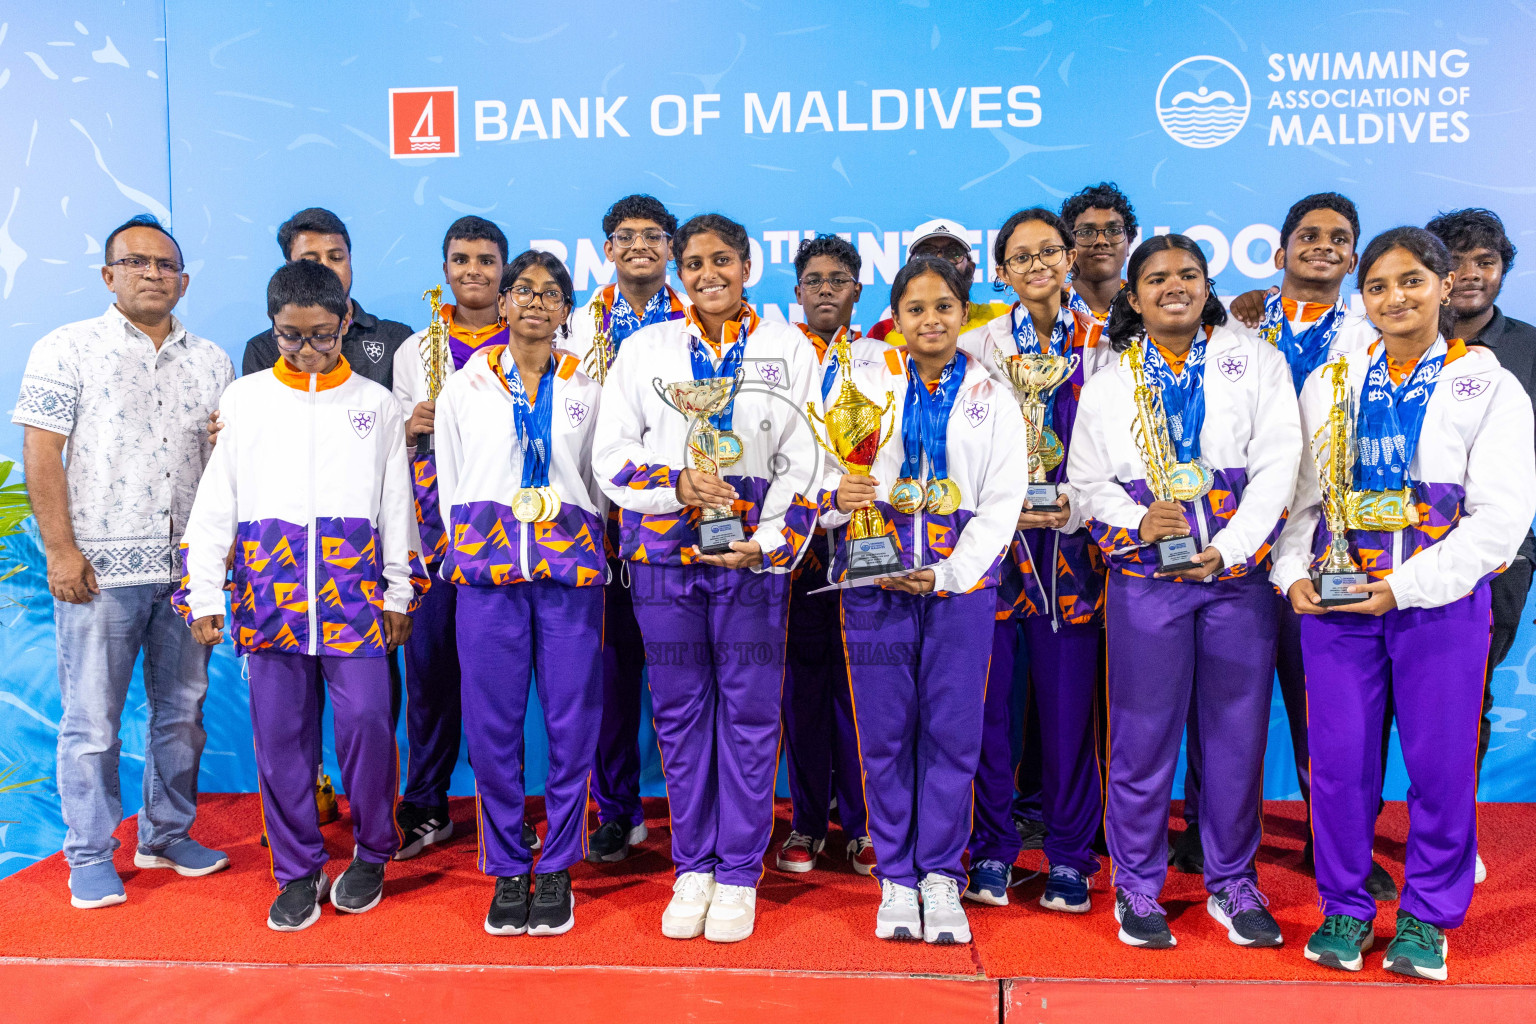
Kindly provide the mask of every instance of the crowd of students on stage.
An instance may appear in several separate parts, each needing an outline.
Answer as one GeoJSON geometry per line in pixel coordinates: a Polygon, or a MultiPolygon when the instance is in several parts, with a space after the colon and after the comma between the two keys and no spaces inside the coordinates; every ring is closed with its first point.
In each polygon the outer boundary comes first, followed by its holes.
{"type": "Polygon", "coordinates": [[[136,217],[107,238],[103,275],[116,300],[103,317],[57,329],[33,348],[17,407],[60,632],[60,780],[75,906],[106,907],[127,897],[112,863],[118,714],[141,646],[150,701],[184,709],[151,730],[136,864],[206,875],[229,861],[191,838],[208,651],[228,636],[247,663],[264,830],[278,891],[266,924],[286,932],[379,903],[388,865],[451,837],[447,786],[464,739],[475,775],[478,866],[488,877],[487,933],[560,935],[575,923],[572,866],[619,862],[648,835],[639,788],[641,688],[648,684],[669,802],[674,891],[660,921],[664,936],[734,942],[752,935],[764,863],[797,874],[840,863],[877,880],[876,936],[941,943],[970,941],[965,902],[1006,906],[1021,848],[1044,848],[1044,910],[1089,913],[1094,889],[1110,897],[1120,941],[1144,949],[1176,945],[1159,900],[1170,865],[1204,874],[1210,917],[1240,946],[1283,944],[1256,871],[1271,690],[1277,669],[1311,830],[1302,864],[1316,875],[1322,919],[1304,954],[1324,966],[1358,971],[1395,880],[1371,858],[1388,733],[1395,718],[1409,777],[1410,831],[1396,929],[1381,965],[1413,977],[1446,978],[1447,931],[1461,926],[1481,872],[1474,811],[1492,669],[1509,649],[1530,580],[1536,472],[1531,390],[1536,333],[1492,304],[1516,253],[1496,215],[1467,209],[1363,240],[1355,204],[1336,192],[1306,196],[1286,213],[1275,258],[1280,287],[1219,301],[1200,245],[1182,234],[1142,237],[1130,202],[1104,182],[1003,220],[992,255],[998,281],[980,284],[967,231],[951,220],[921,225],[888,294],[890,315],[861,336],[852,324],[863,290],[859,252],[836,234],[806,239],[793,258],[803,325],[763,319],[746,300],[752,256],[745,227],[718,213],[678,220],[650,195],[620,198],[601,222],[616,280],[580,303],[562,261],[547,252],[512,253],[500,228],[477,216],[455,220],[443,240],[442,338],[367,314],[351,295],[352,245],[342,221],[318,207],[298,212],[277,234],[285,261],[267,285],[268,330],[247,344],[242,377],[170,313],[188,283],[179,246],[156,221],[136,217]],[[327,698],[357,848],[333,884],[320,830],[331,785],[317,776],[327,698]],[[834,460],[812,428],[854,390],[884,415],[862,463],[834,460]],[[524,723],[534,685],[550,742],[543,836],[525,818],[524,723]],[[1031,427],[1006,369],[1013,356],[1060,357],[1070,368],[1031,427]],[[877,521],[900,570],[852,587],[848,536],[877,521]],[[769,857],[781,736],[792,799],[791,833],[769,857]],[[1351,478],[1337,494],[1322,479],[1328,437],[1349,445],[1351,478]],[[1185,827],[1169,837],[1169,798],[1187,733],[1185,827]],[[688,417],[680,393],[734,379],[730,399],[688,417]],[[1339,598],[1320,575],[1343,551],[1359,574],[1339,598]],[[409,745],[403,786],[393,724],[404,711],[409,745]],[[1336,539],[1334,504],[1366,507],[1336,539]],[[706,541],[734,515],[740,539],[718,547],[706,541]]]}

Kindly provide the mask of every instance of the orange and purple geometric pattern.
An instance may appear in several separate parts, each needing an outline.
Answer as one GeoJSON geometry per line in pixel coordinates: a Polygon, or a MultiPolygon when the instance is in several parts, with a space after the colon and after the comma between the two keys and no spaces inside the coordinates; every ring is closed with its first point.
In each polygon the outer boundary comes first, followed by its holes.
{"type": "MultiPolygon", "coordinates": [[[[947,515],[923,514],[923,532],[922,565],[928,566],[947,558],[952,554],[966,525],[975,515],[974,511],[961,508],[947,515]]],[[[906,568],[914,567],[914,533],[918,516],[899,512],[889,504],[878,500],[874,503],[886,525],[885,535],[894,538],[901,563],[906,568]]],[[[845,540],[848,526],[838,527],[829,543],[832,562],[831,579],[840,582],[845,579],[847,567],[847,552],[845,540]]],[[[966,593],[997,587],[1003,578],[1004,553],[1000,551],[998,556],[976,584],[966,593]]],[[[825,492],[822,496],[822,507],[830,507],[835,501],[835,495],[825,492]]],[[[948,593],[939,591],[937,596],[952,596],[948,593]]]]}
{"type": "MultiPolygon", "coordinates": [[[[1016,533],[1009,549],[1017,571],[1013,580],[1005,580],[1003,587],[1012,597],[1011,611],[1020,615],[1049,615],[1054,591],[1056,613],[1060,621],[1070,624],[1088,624],[1101,616],[1104,608],[1106,576],[1101,552],[1086,529],[1065,535],[1053,530],[1035,529],[1016,533]],[[1048,570],[1054,550],[1055,580],[1048,570]]],[[[999,620],[1012,617],[1000,610],[999,620]]]]}
{"type": "MultiPolygon", "coordinates": [[[[697,507],[686,506],[674,513],[645,514],[626,509],[619,510],[619,558],[651,565],[690,565],[698,561],[698,522],[701,512],[697,507]]],[[[789,565],[814,529],[818,506],[810,498],[796,493],[785,513],[784,544],[763,554],[766,563],[775,566],[789,565]]],[[[723,479],[733,486],[739,496],[731,507],[742,519],[745,537],[750,538],[757,527],[770,481],[761,478],[744,476],[727,476],[723,479]]],[[[615,478],[613,482],[641,489],[675,486],[679,474],[664,467],[634,467],[628,463],[615,478]]]]}
{"type": "Polygon", "coordinates": [[[423,547],[422,558],[428,566],[436,565],[446,554],[448,539],[441,517],[439,506],[435,453],[423,453],[415,456],[413,463],[413,490],[415,501],[415,511],[423,547]]]}
{"type": "MultiPolygon", "coordinates": [[[[1459,484],[1420,483],[1413,485],[1420,522],[1400,531],[1403,561],[1439,542],[1456,526],[1463,513],[1464,488],[1459,484]]],[[[1393,532],[1355,530],[1348,533],[1349,550],[1356,566],[1376,579],[1386,578],[1394,571],[1393,532]]],[[[1325,521],[1320,516],[1313,540],[1314,567],[1319,566],[1332,538],[1325,521]]]]}
{"type": "Polygon", "coordinates": [[[455,583],[476,586],[497,586],[523,582],[530,578],[551,580],[570,586],[603,585],[606,578],[606,558],[603,523],[597,516],[572,503],[564,503],[552,521],[526,524],[516,519],[509,506],[497,502],[479,501],[454,506],[450,513],[452,528],[447,552],[445,578],[455,583]],[[528,542],[528,569],[525,575],[519,557],[525,534],[528,542]]]}

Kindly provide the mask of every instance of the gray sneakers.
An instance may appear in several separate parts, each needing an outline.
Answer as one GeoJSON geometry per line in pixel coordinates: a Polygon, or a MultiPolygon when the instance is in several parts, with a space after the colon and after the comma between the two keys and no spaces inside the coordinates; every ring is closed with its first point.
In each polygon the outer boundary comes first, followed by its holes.
{"type": "Polygon", "coordinates": [[[923,918],[923,937],[926,942],[936,944],[967,943],[971,941],[971,933],[966,915],[961,903],[958,884],[951,878],[930,873],[920,883],[923,918]]]}
{"type": "Polygon", "coordinates": [[[882,899],[877,915],[875,937],[883,939],[916,941],[922,937],[922,919],[919,907],[919,895],[917,889],[897,884],[887,879],[881,882],[882,899]]]}

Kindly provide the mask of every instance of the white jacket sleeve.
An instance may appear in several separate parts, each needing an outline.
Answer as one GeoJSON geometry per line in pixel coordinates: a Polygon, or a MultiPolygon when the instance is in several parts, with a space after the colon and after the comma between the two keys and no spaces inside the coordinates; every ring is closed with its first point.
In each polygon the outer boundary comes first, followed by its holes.
{"type": "Polygon", "coordinates": [[[994,382],[992,433],[988,449],[985,482],[977,498],[976,513],[963,529],[950,556],[934,564],[935,590],[953,594],[964,593],[976,585],[1005,550],[1013,537],[1027,484],[1027,465],[1017,454],[1025,444],[1026,428],[1021,414],[1009,391],[994,382]]]}
{"type": "Polygon", "coordinates": [[[1107,403],[1119,396],[1113,375],[1092,378],[1083,388],[1068,458],[1067,478],[1071,481],[1076,500],[1077,512],[1085,519],[1092,519],[1111,527],[1124,530],[1139,540],[1139,528],[1148,508],[1133,500],[1116,477],[1105,434],[1108,415],[1107,403]]]}
{"type": "Polygon", "coordinates": [[[221,400],[221,416],[225,425],[201,478],[182,539],[186,549],[182,600],[185,606],[188,624],[204,616],[225,614],[225,560],[238,530],[238,510],[235,480],[238,440],[238,396],[226,393],[221,400]]]}
{"type": "Polygon", "coordinates": [[[1209,540],[1220,553],[1225,566],[1239,565],[1253,556],[1267,540],[1284,514],[1294,489],[1302,446],[1299,411],[1288,365],[1279,351],[1267,346],[1258,347],[1257,368],[1261,374],[1255,394],[1254,424],[1248,447],[1247,482],[1238,507],[1225,526],[1209,540]]]}
{"type": "Polygon", "coordinates": [[[398,408],[386,402],[383,412],[385,435],[392,438],[385,464],[381,487],[378,520],[383,576],[387,585],[384,597],[384,611],[407,613],[415,599],[411,564],[419,559],[421,544],[415,513],[411,471],[406,454],[403,424],[398,408]]]}
{"type": "Polygon", "coordinates": [[[1409,558],[1386,577],[1398,606],[1431,608],[1446,605],[1470,593],[1480,579],[1514,558],[1536,512],[1536,453],[1528,442],[1534,432],[1531,402],[1510,372],[1500,370],[1497,386],[1468,453],[1462,517],[1443,540],[1409,558]]]}
{"type": "MultiPolygon", "coordinates": [[[[1302,449],[1298,464],[1288,519],[1275,545],[1270,582],[1287,598],[1291,587],[1299,580],[1310,576],[1313,543],[1321,513],[1321,494],[1311,442],[1312,424],[1304,421],[1302,427],[1302,449]]],[[[1328,403],[1315,393],[1318,389],[1331,387],[1319,371],[1310,376],[1303,388],[1299,405],[1300,409],[1320,408],[1326,416],[1328,403]]]]}
{"type": "MultiPolygon", "coordinates": [[[[653,515],[673,513],[683,509],[675,490],[682,467],[644,445],[643,394],[651,388],[651,381],[640,361],[644,355],[631,337],[620,351],[608,373],[594,433],[593,466],[599,486],[616,505],[634,512],[653,515]]],[[[681,415],[668,410],[667,415],[681,415]]]]}
{"type": "Polygon", "coordinates": [[[813,506],[818,502],[824,477],[824,453],[810,433],[803,411],[819,390],[819,374],[809,346],[799,345],[791,349],[788,359],[789,400],[798,414],[787,417],[778,438],[775,463],[787,466],[786,471],[775,474],[765,494],[758,524],[751,539],[761,547],[763,555],[760,571],[789,572],[803,555],[808,535],[793,550],[784,532],[786,514],[796,498],[813,506]]]}
{"type": "Polygon", "coordinates": [[[434,448],[437,477],[438,505],[440,517],[451,536],[451,511],[457,500],[457,480],[463,466],[465,450],[458,407],[460,388],[446,385],[436,404],[434,419],[434,448]]]}
{"type": "MultiPolygon", "coordinates": [[[[423,387],[423,368],[419,350],[419,344],[423,331],[409,336],[395,351],[392,369],[393,394],[400,409],[404,422],[408,422],[417,404],[426,399],[423,387]]],[[[414,452],[413,438],[407,438],[407,447],[414,452]]]]}

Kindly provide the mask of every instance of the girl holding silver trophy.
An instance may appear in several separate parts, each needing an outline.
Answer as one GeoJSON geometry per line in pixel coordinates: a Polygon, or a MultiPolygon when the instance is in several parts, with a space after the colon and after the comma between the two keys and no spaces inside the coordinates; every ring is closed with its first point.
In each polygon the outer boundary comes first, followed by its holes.
{"type": "Polygon", "coordinates": [[[1278,946],[1281,933],[1255,884],[1254,858],[1261,837],[1260,800],[1277,636],[1276,607],[1266,580],[1270,548],[1280,531],[1301,451],[1301,436],[1289,369],[1281,353],[1224,327],[1228,316],[1212,290],[1205,258],[1197,242],[1180,234],[1144,240],[1130,258],[1128,283],[1114,302],[1107,331],[1120,362],[1091,377],[1082,392],[1066,474],[1109,566],[1107,609],[1110,746],[1105,828],[1113,864],[1120,940],[1135,947],[1165,948],[1176,944],[1158,900],[1166,879],[1168,805],[1191,695],[1196,702],[1206,774],[1200,810],[1209,912],[1240,946],[1278,946]]]}
{"type": "Polygon", "coordinates": [[[1449,338],[1452,261],[1442,241],[1423,229],[1400,226],[1373,239],[1359,261],[1358,282],[1368,315],[1380,339],[1326,364],[1309,376],[1301,393],[1302,428],[1313,440],[1314,456],[1302,460],[1292,516],[1281,535],[1271,579],[1302,617],[1300,636],[1306,675],[1316,877],[1324,921],[1306,945],[1306,957],[1325,966],[1357,972],[1374,941],[1375,902],[1366,889],[1381,782],[1377,745],[1390,694],[1410,781],[1406,876],[1393,939],[1382,960],[1384,969],[1415,977],[1446,980],[1447,930],[1462,925],[1473,891],[1476,856],[1476,758],[1490,625],[1489,579],[1513,560],[1536,510],[1536,465],[1531,446],[1533,410],[1518,381],[1489,350],[1449,338]]]}
{"type": "Polygon", "coordinates": [[[666,774],[677,880],[661,926],[667,937],[731,942],[747,938],[754,928],[756,891],[772,829],[790,573],[813,531],[823,464],[802,412],[815,389],[816,357],[797,328],[760,319],[742,297],[752,267],[746,229],[719,214],[704,214],[679,225],[672,242],[678,275],[692,303],[686,318],[652,324],[630,335],[608,372],[593,458],[600,485],[620,508],[620,555],[631,573],[634,607],[647,648],[655,724],[666,774]]]}
{"type": "Polygon", "coordinates": [[[1073,311],[1063,299],[1077,248],[1061,218],[1040,207],[1012,214],[998,233],[993,254],[1000,278],[1019,298],[1007,314],[961,336],[958,347],[1016,394],[1029,431],[1029,488],[999,589],[980,766],[976,779],[976,808],[967,899],[1005,906],[1012,865],[1022,844],[1012,821],[1014,788],[1010,736],[1010,701],[1021,628],[1028,648],[1032,713],[1040,716],[1045,851],[1051,870],[1040,904],[1045,908],[1081,914],[1091,908],[1087,879],[1100,865],[1090,848],[1103,813],[1093,726],[1100,665],[1104,575],[1102,556],[1073,505],[1065,478],[1065,452],[1071,441],[1080,390],[1088,377],[1105,363],[1109,347],[1089,310],[1073,311]]]}

